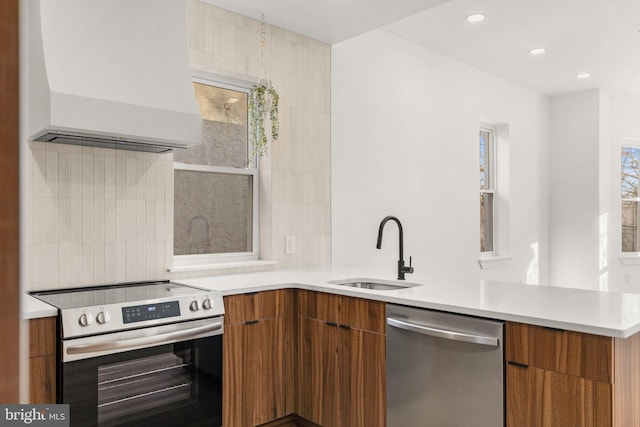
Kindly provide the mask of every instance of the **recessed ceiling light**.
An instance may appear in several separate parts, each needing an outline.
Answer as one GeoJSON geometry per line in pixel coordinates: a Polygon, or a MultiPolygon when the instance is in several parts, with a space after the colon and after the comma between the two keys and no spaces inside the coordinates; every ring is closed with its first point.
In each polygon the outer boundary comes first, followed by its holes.
{"type": "Polygon", "coordinates": [[[546,48],[540,47],[536,47],[538,48],[533,48],[529,50],[529,53],[532,55],[540,55],[546,53],[546,48]]]}
{"type": "Polygon", "coordinates": [[[475,13],[477,14],[472,14],[467,16],[466,19],[468,22],[475,23],[483,21],[485,19],[485,15],[481,13],[475,13]]]}
{"type": "Polygon", "coordinates": [[[576,75],[576,78],[581,79],[586,79],[591,77],[591,74],[589,73],[581,73],[576,75]]]}

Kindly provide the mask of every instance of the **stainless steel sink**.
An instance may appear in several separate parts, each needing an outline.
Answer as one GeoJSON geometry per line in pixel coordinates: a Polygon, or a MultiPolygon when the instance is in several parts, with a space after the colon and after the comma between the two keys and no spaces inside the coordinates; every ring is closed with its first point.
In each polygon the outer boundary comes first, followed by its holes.
{"type": "Polygon", "coordinates": [[[364,278],[356,278],[352,279],[348,279],[332,281],[327,283],[343,286],[357,288],[375,290],[395,290],[419,286],[421,284],[401,281],[392,281],[364,278]]]}

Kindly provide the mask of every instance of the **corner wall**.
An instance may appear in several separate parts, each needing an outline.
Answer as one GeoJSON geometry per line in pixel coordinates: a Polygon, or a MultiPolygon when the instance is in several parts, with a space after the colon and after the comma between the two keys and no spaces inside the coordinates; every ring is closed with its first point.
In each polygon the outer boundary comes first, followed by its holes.
{"type": "Polygon", "coordinates": [[[547,197],[548,101],[546,97],[525,89],[380,30],[332,46],[332,224],[333,264],[338,265],[388,266],[390,275],[394,273],[398,250],[395,231],[386,236],[382,251],[374,248],[380,219],[387,215],[396,215],[403,222],[405,242],[405,259],[412,255],[415,271],[426,272],[434,277],[466,277],[537,283],[547,283],[548,248],[547,237],[547,197]],[[513,256],[508,267],[485,270],[479,268],[479,168],[478,129],[482,120],[509,125],[509,202],[510,206],[508,255],[513,256]]]}
{"type": "Polygon", "coordinates": [[[550,261],[550,282],[556,285],[595,289],[599,289],[599,251],[600,176],[606,172],[600,167],[600,108],[601,94],[599,90],[591,90],[567,95],[551,97],[550,102],[550,207],[549,211],[550,261]]]}

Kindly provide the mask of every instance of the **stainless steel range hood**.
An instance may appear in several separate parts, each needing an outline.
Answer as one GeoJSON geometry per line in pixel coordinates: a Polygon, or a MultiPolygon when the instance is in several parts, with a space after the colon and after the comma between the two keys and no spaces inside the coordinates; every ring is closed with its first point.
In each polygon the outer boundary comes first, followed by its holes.
{"type": "Polygon", "coordinates": [[[188,60],[186,2],[178,0],[29,0],[27,10],[29,19],[28,44],[28,135],[34,140],[156,152],[163,152],[200,143],[201,116],[195,99],[188,60]]]}

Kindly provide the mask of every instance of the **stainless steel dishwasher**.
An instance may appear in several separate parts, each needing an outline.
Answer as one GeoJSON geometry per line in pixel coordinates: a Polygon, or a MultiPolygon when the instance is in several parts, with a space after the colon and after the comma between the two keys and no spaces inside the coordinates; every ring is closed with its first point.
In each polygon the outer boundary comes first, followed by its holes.
{"type": "Polygon", "coordinates": [[[416,308],[387,304],[387,427],[504,427],[504,395],[503,322],[416,308]]]}

